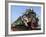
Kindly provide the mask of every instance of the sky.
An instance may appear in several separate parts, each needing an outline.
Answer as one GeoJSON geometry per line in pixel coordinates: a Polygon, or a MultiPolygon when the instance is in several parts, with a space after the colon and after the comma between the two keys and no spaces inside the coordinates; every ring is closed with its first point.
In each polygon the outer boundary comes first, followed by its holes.
{"type": "MultiPolygon", "coordinates": [[[[31,9],[31,7],[34,11],[34,13],[35,11],[38,17],[39,15],[39,20],[41,20],[40,15],[41,17],[41,7],[39,6],[22,6],[12,5],[11,8],[11,23],[12,23],[17,20],[18,17],[23,15],[24,12],[25,14],[26,9],[31,9]]],[[[40,21],[39,22],[40,24],[40,21]]]]}

